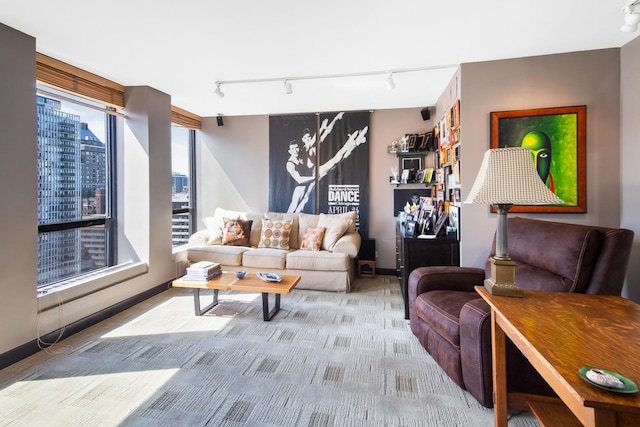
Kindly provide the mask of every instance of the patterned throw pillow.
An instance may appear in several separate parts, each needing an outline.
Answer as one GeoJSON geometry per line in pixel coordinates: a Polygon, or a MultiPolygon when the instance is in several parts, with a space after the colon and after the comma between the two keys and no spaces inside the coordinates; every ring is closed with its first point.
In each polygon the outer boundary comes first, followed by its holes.
{"type": "Polygon", "coordinates": [[[271,248],[288,250],[290,246],[290,241],[291,237],[293,220],[284,220],[262,219],[262,226],[259,248],[271,248]]]}
{"type": "Polygon", "coordinates": [[[302,239],[300,249],[307,250],[316,251],[320,250],[326,228],[322,227],[312,228],[314,227],[308,227],[305,231],[304,235],[302,239]]]}
{"type": "Polygon", "coordinates": [[[243,246],[250,246],[250,234],[253,221],[251,220],[232,219],[224,218],[224,223],[222,241],[222,245],[243,246]]]}

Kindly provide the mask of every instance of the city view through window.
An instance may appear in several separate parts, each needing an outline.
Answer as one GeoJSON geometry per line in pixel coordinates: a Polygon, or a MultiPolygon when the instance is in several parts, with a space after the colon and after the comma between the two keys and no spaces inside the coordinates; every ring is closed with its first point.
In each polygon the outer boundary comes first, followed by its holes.
{"type": "MultiPolygon", "coordinates": [[[[113,242],[115,235],[115,221],[112,214],[112,196],[110,186],[114,169],[111,164],[112,152],[115,142],[115,117],[105,112],[106,107],[47,88],[37,94],[38,142],[38,288],[85,274],[116,264],[113,242]]],[[[186,244],[191,233],[190,160],[194,131],[180,126],[172,126],[172,246],[186,244]]]]}
{"type": "Polygon", "coordinates": [[[104,112],[49,96],[37,95],[38,142],[38,287],[80,275],[110,265],[111,257],[109,253],[109,226],[111,199],[109,187],[111,169],[109,159],[110,149],[107,143],[109,122],[114,118],[104,112]]]}
{"type": "Polygon", "coordinates": [[[193,131],[184,127],[173,125],[171,134],[172,164],[172,245],[177,246],[182,245],[187,243],[191,232],[191,189],[189,177],[190,176],[191,140],[193,131]]]}

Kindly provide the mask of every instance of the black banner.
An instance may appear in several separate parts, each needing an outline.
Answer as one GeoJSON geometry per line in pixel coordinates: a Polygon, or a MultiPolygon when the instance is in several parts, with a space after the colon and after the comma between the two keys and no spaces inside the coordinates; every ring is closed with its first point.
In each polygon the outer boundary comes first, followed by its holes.
{"type": "Polygon", "coordinates": [[[367,238],[369,226],[368,215],[369,146],[368,142],[369,112],[341,112],[316,115],[270,116],[270,183],[269,210],[277,212],[285,212],[326,213],[331,214],[356,211],[356,226],[363,238],[367,238]]]}
{"type": "Polygon", "coordinates": [[[349,112],[345,113],[324,113],[320,115],[320,126],[319,171],[319,212],[332,214],[356,211],[356,226],[363,238],[368,238],[369,225],[368,220],[369,199],[368,195],[369,169],[369,152],[368,133],[370,117],[370,112],[349,112]]]}
{"type": "Polygon", "coordinates": [[[313,114],[305,115],[283,116],[270,117],[269,128],[269,139],[270,143],[269,158],[270,181],[269,210],[275,212],[295,212],[316,213],[316,175],[315,168],[317,153],[314,142],[317,126],[317,115],[313,114]]]}

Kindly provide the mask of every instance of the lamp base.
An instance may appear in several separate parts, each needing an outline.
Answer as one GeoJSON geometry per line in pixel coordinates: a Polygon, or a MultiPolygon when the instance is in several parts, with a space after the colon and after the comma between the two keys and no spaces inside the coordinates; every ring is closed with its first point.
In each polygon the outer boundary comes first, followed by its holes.
{"type": "Polygon", "coordinates": [[[502,296],[523,297],[523,291],[515,284],[515,269],[516,263],[511,260],[500,260],[490,257],[489,260],[491,264],[491,277],[484,280],[484,287],[491,295],[502,296]]]}

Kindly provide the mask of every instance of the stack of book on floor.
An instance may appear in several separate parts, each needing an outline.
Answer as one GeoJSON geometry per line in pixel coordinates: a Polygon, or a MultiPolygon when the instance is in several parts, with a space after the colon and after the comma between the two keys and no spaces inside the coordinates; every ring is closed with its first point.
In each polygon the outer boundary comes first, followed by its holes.
{"type": "Polygon", "coordinates": [[[186,268],[186,274],[182,278],[183,280],[188,281],[201,281],[205,282],[212,279],[216,277],[222,273],[221,267],[219,263],[206,261],[202,261],[193,264],[186,268]]]}

